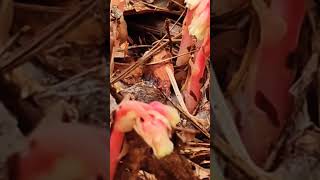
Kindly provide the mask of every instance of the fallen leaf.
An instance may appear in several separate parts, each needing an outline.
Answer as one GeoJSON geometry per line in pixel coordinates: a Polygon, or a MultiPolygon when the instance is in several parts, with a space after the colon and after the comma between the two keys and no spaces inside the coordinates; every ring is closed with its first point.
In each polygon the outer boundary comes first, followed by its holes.
{"type": "Polygon", "coordinates": [[[150,65],[144,68],[145,72],[144,75],[148,78],[146,79],[150,80],[155,83],[156,87],[160,89],[162,91],[167,95],[169,96],[171,91],[170,92],[171,85],[169,77],[166,71],[166,67],[167,67],[173,71],[174,70],[173,66],[171,62],[163,62],[164,59],[167,59],[172,57],[170,53],[166,50],[162,50],[152,58],[151,63],[154,65],[150,65]],[[155,64],[158,63],[159,61],[159,64],[155,64]]]}

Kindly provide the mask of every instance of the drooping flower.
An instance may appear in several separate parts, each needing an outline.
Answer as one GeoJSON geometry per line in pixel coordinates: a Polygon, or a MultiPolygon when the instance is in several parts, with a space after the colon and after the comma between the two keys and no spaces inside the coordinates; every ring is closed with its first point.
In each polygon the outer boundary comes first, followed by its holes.
{"type": "Polygon", "coordinates": [[[152,102],[149,104],[137,101],[125,101],[120,104],[118,108],[115,112],[115,116],[113,129],[111,134],[110,143],[110,179],[112,180],[115,174],[124,137],[124,133],[128,132],[134,129],[142,138],[153,150],[154,154],[157,158],[161,158],[165,156],[170,154],[173,150],[173,144],[170,139],[172,131],[172,127],[175,127],[177,123],[179,123],[180,119],[179,115],[176,109],[158,102],[152,102]]]}

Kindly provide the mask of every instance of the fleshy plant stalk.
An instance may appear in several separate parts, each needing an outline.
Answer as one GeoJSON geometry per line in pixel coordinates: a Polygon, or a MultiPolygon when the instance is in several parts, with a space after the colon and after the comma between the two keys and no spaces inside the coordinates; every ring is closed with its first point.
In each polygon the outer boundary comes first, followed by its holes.
{"type": "MultiPolygon", "coordinates": [[[[188,47],[191,47],[193,43],[192,36],[196,37],[196,48],[199,49],[195,54],[195,58],[194,61],[190,61],[190,65],[191,71],[190,75],[187,79],[182,89],[185,101],[187,108],[191,114],[199,102],[202,96],[200,90],[203,83],[202,80],[204,75],[204,71],[206,67],[206,63],[210,55],[210,0],[186,0],[187,8],[188,8],[183,27],[183,34],[182,41],[180,45],[180,53],[188,52],[188,47]]],[[[185,61],[188,56],[183,56],[177,60],[177,64],[181,64],[185,61]]]]}

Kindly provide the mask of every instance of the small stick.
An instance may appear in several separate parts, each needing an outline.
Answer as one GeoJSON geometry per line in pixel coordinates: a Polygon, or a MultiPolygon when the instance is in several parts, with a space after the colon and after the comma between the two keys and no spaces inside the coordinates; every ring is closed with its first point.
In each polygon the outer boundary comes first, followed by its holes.
{"type": "Polygon", "coordinates": [[[168,36],[170,48],[170,52],[172,53],[172,49],[173,43],[171,39],[171,36],[169,28],[170,21],[169,20],[165,20],[165,26],[168,36]]]}
{"type": "Polygon", "coordinates": [[[56,6],[48,6],[42,5],[32,4],[16,2],[15,1],[14,6],[15,8],[20,9],[25,9],[34,11],[38,11],[48,13],[63,13],[68,12],[69,9],[70,11],[70,8],[64,8],[56,6]]]}
{"type": "MultiPolygon", "coordinates": [[[[155,49],[151,51],[144,56],[143,56],[137,61],[125,70],[119,75],[111,80],[111,84],[113,84],[117,82],[121,79],[126,77],[128,75],[135,69],[139,66],[143,64],[146,61],[154,54],[167,45],[168,45],[169,41],[164,43],[155,49]]],[[[181,35],[181,33],[180,33],[173,39],[179,38],[181,35]]]]}
{"type": "Polygon", "coordinates": [[[164,63],[178,57],[188,54],[192,53],[197,51],[199,49],[194,50],[186,53],[185,53],[178,55],[168,58],[162,60],[157,62],[152,62],[145,64],[148,65],[154,65],[164,63]]]}
{"type": "Polygon", "coordinates": [[[30,30],[32,28],[29,26],[23,26],[14,36],[10,38],[10,40],[6,42],[4,46],[1,47],[0,52],[0,57],[2,56],[4,52],[8,50],[16,41],[20,38],[22,34],[30,30]]]}
{"type": "Polygon", "coordinates": [[[185,9],[185,6],[184,6],[178,2],[174,0],[169,0],[172,2],[180,7],[180,8],[185,9]]]}

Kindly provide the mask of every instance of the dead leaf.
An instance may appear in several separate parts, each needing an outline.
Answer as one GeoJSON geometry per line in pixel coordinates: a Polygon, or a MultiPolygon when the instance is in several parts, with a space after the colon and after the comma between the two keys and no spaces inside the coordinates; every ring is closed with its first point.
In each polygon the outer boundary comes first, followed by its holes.
{"type": "Polygon", "coordinates": [[[179,128],[176,128],[182,131],[177,133],[177,134],[180,138],[182,141],[182,142],[186,143],[194,141],[195,137],[198,133],[199,132],[193,129],[179,128]]]}
{"type": "MultiPolygon", "coordinates": [[[[168,75],[166,71],[166,67],[167,67],[172,70],[172,73],[174,71],[173,66],[171,62],[164,62],[166,63],[161,63],[153,65],[148,66],[143,69],[145,70],[144,75],[148,78],[146,79],[150,80],[155,83],[156,87],[160,89],[162,91],[167,95],[169,96],[171,92],[170,90],[171,86],[170,80],[168,75]]],[[[170,53],[166,50],[162,50],[152,58],[151,63],[154,63],[161,62],[165,59],[172,57],[170,53]]]]}
{"type": "MultiPolygon", "coordinates": [[[[128,85],[132,85],[137,83],[141,81],[141,78],[143,74],[143,68],[140,66],[135,69],[125,78],[121,80],[123,82],[127,84],[128,85]]],[[[132,62],[131,64],[122,64],[118,63],[114,65],[115,76],[120,73],[124,70],[129,66],[134,63],[136,62],[132,62]]]]}

